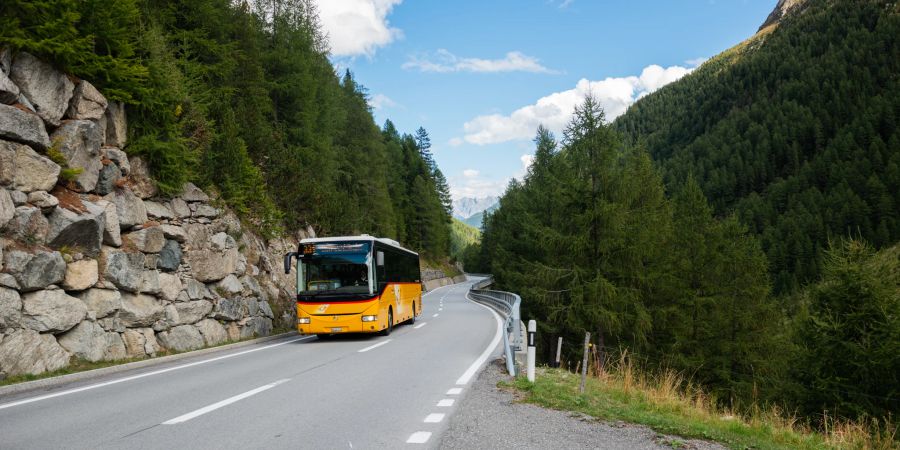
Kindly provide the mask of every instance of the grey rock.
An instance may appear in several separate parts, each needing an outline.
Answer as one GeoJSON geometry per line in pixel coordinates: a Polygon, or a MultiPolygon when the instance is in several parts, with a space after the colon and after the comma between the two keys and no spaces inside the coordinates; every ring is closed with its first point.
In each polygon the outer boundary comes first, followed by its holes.
{"type": "Polygon", "coordinates": [[[126,327],[130,328],[151,326],[157,321],[165,317],[165,312],[163,306],[153,296],[141,294],[122,293],[122,306],[118,313],[118,317],[126,327]]]}
{"type": "Polygon", "coordinates": [[[183,288],[183,284],[181,280],[177,275],[166,273],[159,273],[158,277],[160,288],[160,295],[162,299],[170,301],[176,301],[183,288]]]}
{"type": "Polygon", "coordinates": [[[105,261],[104,279],[111,282],[120,289],[130,292],[138,292],[143,281],[144,261],[144,255],[140,253],[128,253],[112,249],[108,249],[104,248],[102,255],[102,260],[105,261]]]}
{"type": "Polygon", "coordinates": [[[107,332],[97,323],[85,320],[69,331],[58,337],[58,343],[70,353],[79,358],[94,362],[103,360],[107,344],[107,332]]]}
{"type": "Polygon", "coordinates": [[[149,294],[156,295],[160,294],[161,290],[160,282],[159,277],[159,272],[155,270],[145,270],[143,273],[141,285],[140,292],[149,294]]]}
{"type": "Polygon", "coordinates": [[[190,301],[190,297],[186,291],[182,290],[178,295],[175,301],[178,302],[183,302],[190,301]]]}
{"type": "Polygon", "coordinates": [[[220,212],[219,210],[209,205],[205,204],[200,204],[192,214],[192,217],[197,217],[214,218],[218,216],[220,212]]]}
{"type": "Polygon", "coordinates": [[[150,198],[157,194],[158,190],[156,184],[151,177],[149,167],[146,161],[141,157],[130,157],[129,162],[131,167],[130,172],[127,178],[133,192],[142,199],[150,198]]]}
{"type": "Polygon", "coordinates": [[[124,148],[127,142],[127,121],[124,104],[120,102],[109,102],[105,115],[106,119],[106,129],[105,144],[109,146],[120,148],[124,148]]]}
{"type": "Polygon", "coordinates": [[[209,202],[209,197],[202,190],[192,183],[189,182],[184,184],[183,188],[183,192],[181,198],[187,202],[209,202]]]}
{"type": "Polygon", "coordinates": [[[104,199],[114,204],[116,208],[118,216],[119,224],[122,229],[128,229],[144,223],[148,221],[146,210],[142,200],[133,193],[129,188],[117,189],[113,192],[107,195],[104,199]]]}
{"type": "Polygon", "coordinates": [[[245,300],[247,308],[248,316],[259,316],[259,306],[258,302],[254,299],[250,298],[246,298],[245,300]]]}
{"type": "Polygon", "coordinates": [[[243,318],[246,314],[246,303],[243,298],[239,297],[233,298],[223,298],[218,300],[214,312],[214,318],[234,321],[243,318]]]}
{"type": "Polygon", "coordinates": [[[237,264],[238,257],[238,253],[237,249],[230,249],[223,253],[209,250],[195,250],[187,252],[187,258],[191,266],[194,278],[203,282],[208,282],[217,281],[234,272],[237,264]]]}
{"type": "Polygon", "coordinates": [[[9,48],[0,48],[0,71],[7,75],[9,74],[11,68],[12,60],[12,55],[13,51],[9,48]]]}
{"type": "Polygon", "coordinates": [[[200,224],[191,223],[184,226],[184,229],[186,233],[186,239],[187,249],[192,250],[199,250],[208,248],[209,244],[209,232],[208,227],[200,224]]]}
{"type": "Polygon", "coordinates": [[[212,311],[213,307],[211,302],[204,300],[193,301],[173,304],[179,318],[178,324],[193,324],[203,319],[212,311]]]}
{"type": "Polygon", "coordinates": [[[129,242],[142,252],[147,253],[158,253],[162,249],[166,242],[165,236],[163,230],[157,226],[145,228],[140,230],[123,235],[124,240],[129,242]]]}
{"type": "Polygon", "coordinates": [[[172,212],[169,207],[164,204],[145,200],[144,202],[147,212],[148,216],[152,218],[167,219],[171,219],[176,218],[172,212]]]}
{"type": "Polygon", "coordinates": [[[97,204],[104,208],[104,213],[105,221],[103,235],[103,243],[107,245],[118,247],[122,245],[120,225],[119,224],[119,216],[115,204],[101,199],[97,204]]]}
{"type": "Polygon", "coordinates": [[[66,264],[62,256],[59,252],[52,252],[40,251],[35,254],[27,263],[20,272],[14,274],[22,292],[28,292],[43,289],[48,286],[59,283],[64,279],[66,272],[66,264]]]}
{"type": "Polygon", "coordinates": [[[185,218],[190,217],[191,213],[187,203],[181,198],[174,198],[171,203],[173,212],[177,218],[185,218]]]}
{"type": "Polygon", "coordinates": [[[253,277],[249,276],[243,276],[240,280],[242,285],[248,294],[258,297],[261,293],[261,289],[257,281],[253,277]]]}
{"type": "Polygon", "coordinates": [[[248,319],[246,324],[241,329],[241,339],[257,336],[268,336],[272,330],[272,320],[264,317],[253,317],[248,319]]]}
{"type": "Polygon", "coordinates": [[[260,311],[262,315],[271,319],[274,319],[274,313],[269,304],[267,301],[259,301],[259,305],[260,311]]]}
{"type": "Polygon", "coordinates": [[[123,339],[118,332],[112,332],[105,335],[106,339],[103,360],[112,361],[123,359],[127,357],[127,354],[123,339]]]}
{"type": "Polygon", "coordinates": [[[159,257],[157,265],[160,270],[169,271],[176,271],[181,264],[182,254],[180,246],[175,240],[167,240],[165,244],[159,253],[159,257]]]}
{"type": "Polygon", "coordinates": [[[17,290],[21,288],[20,287],[14,276],[8,273],[0,273],[0,286],[6,287],[17,290]]]}
{"type": "Polygon", "coordinates": [[[99,277],[98,272],[98,261],[91,259],[84,259],[79,261],[75,261],[67,265],[66,274],[62,286],[68,291],[81,291],[89,288],[97,283],[99,277]]]}
{"type": "Polygon", "coordinates": [[[221,232],[216,234],[209,238],[210,243],[213,250],[220,251],[224,251],[228,249],[236,248],[236,243],[234,239],[229,235],[223,232],[221,232]]]}
{"type": "Polygon", "coordinates": [[[63,368],[69,364],[70,354],[63,349],[52,335],[40,334],[33,330],[19,329],[4,337],[0,345],[0,371],[9,375],[38,374],[63,368]]]}
{"type": "MultiPolygon", "coordinates": [[[[60,171],[60,166],[47,158],[38,154],[27,145],[0,140],[0,183],[26,193],[36,191],[49,191],[56,185],[60,171]]],[[[0,122],[3,121],[2,105],[0,105],[0,122]]]]}
{"type": "Polygon", "coordinates": [[[218,321],[211,319],[206,319],[199,322],[195,325],[198,330],[202,335],[207,346],[212,346],[220,344],[228,340],[228,335],[225,329],[218,321]]]}
{"type": "Polygon", "coordinates": [[[118,148],[112,147],[107,147],[102,149],[106,153],[106,157],[115,163],[118,167],[123,175],[128,175],[131,169],[129,161],[126,153],[122,150],[118,148]]]}
{"type": "Polygon", "coordinates": [[[3,265],[6,271],[7,271],[14,275],[21,273],[25,267],[31,260],[35,256],[31,253],[19,250],[9,250],[4,252],[3,257],[3,265]]]}
{"type": "Polygon", "coordinates": [[[83,302],[74,297],[69,296],[63,290],[43,290],[26,294],[22,298],[23,305],[21,322],[24,327],[39,332],[63,332],[69,330],[83,320],[87,314],[87,309],[83,302]]]}
{"type": "Polygon", "coordinates": [[[102,165],[100,157],[100,147],[102,140],[99,127],[96,123],[86,120],[74,120],[66,122],[54,131],[50,139],[59,143],[59,150],[64,156],[69,168],[81,168],[82,172],[75,178],[75,186],[82,192],[90,192],[96,187],[102,165]]]}
{"type": "Polygon", "coordinates": [[[189,279],[184,283],[186,291],[189,298],[193,300],[204,299],[213,298],[209,290],[204,284],[193,279],[189,279]]]}
{"type": "Polygon", "coordinates": [[[20,326],[21,322],[21,314],[22,304],[20,296],[17,290],[0,287],[0,333],[6,329],[20,326]]]}
{"type": "Polygon", "coordinates": [[[204,339],[196,327],[189,325],[183,325],[172,328],[168,331],[162,332],[158,334],[158,339],[161,345],[169,350],[181,351],[195,350],[204,347],[204,339]]]}
{"type": "Polygon", "coordinates": [[[122,305],[122,300],[121,293],[116,290],[92,288],[81,293],[77,296],[86,306],[89,312],[93,312],[96,318],[100,319],[106,317],[120,309],[122,305]]]}
{"type": "Polygon", "coordinates": [[[10,105],[16,103],[21,94],[19,88],[8,78],[7,74],[0,72],[0,103],[10,105]]]}
{"type": "Polygon", "coordinates": [[[169,322],[167,318],[163,320],[159,320],[155,322],[154,323],[151,327],[154,331],[158,333],[164,331],[166,331],[172,328],[172,326],[169,322]]]}
{"type": "Polygon", "coordinates": [[[0,138],[14,141],[32,146],[40,150],[45,150],[50,147],[51,143],[41,118],[36,114],[22,110],[15,106],[0,104],[0,138]]]}
{"type": "Polygon", "coordinates": [[[158,255],[156,254],[145,254],[145,268],[151,270],[157,270],[158,255]]]}
{"type": "Polygon", "coordinates": [[[122,177],[122,173],[117,165],[112,163],[103,165],[98,175],[97,185],[94,188],[94,192],[99,195],[106,195],[110,193],[115,189],[117,181],[122,177]]]}
{"type": "Polygon", "coordinates": [[[37,113],[44,121],[52,126],[58,126],[60,120],[68,107],[69,103],[74,91],[74,85],[65,74],[55,69],[49,64],[25,52],[19,52],[14,59],[9,75],[10,79],[15,83],[29,100],[35,108],[37,113]]]}
{"type": "Polygon", "coordinates": [[[8,191],[5,189],[0,188],[0,228],[2,228],[15,216],[16,212],[15,205],[8,191]]]}
{"type": "Polygon", "coordinates": [[[216,290],[222,295],[226,297],[232,296],[236,294],[240,294],[243,290],[243,286],[236,276],[229,274],[224,278],[216,284],[216,290]]]}
{"type": "Polygon", "coordinates": [[[98,205],[88,202],[82,202],[86,210],[81,214],[58,206],[49,217],[50,228],[47,237],[49,246],[56,248],[69,247],[78,249],[88,255],[95,255],[99,253],[103,240],[103,235],[106,224],[105,210],[98,205]]]}
{"type": "Polygon", "coordinates": [[[9,191],[10,196],[15,206],[19,206],[24,205],[27,201],[27,194],[23,192],[16,190],[12,190],[14,191],[9,191]]]}
{"type": "Polygon", "coordinates": [[[16,208],[14,218],[6,224],[6,228],[8,236],[19,242],[29,245],[42,245],[46,243],[47,235],[49,231],[49,223],[47,219],[39,208],[27,206],[21,206],[16,208]]]}
{"type": "Polygon", "coordinates": [[[75,119],[89,119],[98,120],[103,116],[108,104],[106,98],[92,85],[88,82],[83,80],[75,87],[66,115],[70,118],[75,119]]]}
{"type": "MultiPolygon", "coordinates": [[[[145,347],[146,339],[144,333],[139,329],[127,329],[122,335],[123,342],[125,347],[126,357],[131,358],[136,358],[145,357],[147,354],[145,347]]],[[[149,332],[153,333],[152,328],[149,332]]]]}
{"type": "Polygon", "coordinates": [[[96,321],[104,330],[111,332],[116,332],[121,333],[126,330],[126,326],[118,317],[114,316],[110,316],[96,321]]]}
{"type": "Polygon", "coordinates": [[[186,243],[187,235],[184,229],[180,226],[167,224],[160,225],[160,227],[163,231],[166,239],[174,240],[180,243],[186,243]]]}
{"type": "Polygon", "coordinates": [[[59,203],[58,199],[54,196],[45,191],[34,191],[27,195],[27,202],[37,207],[41,208],[42,212],[51,212],[59,203]]]}

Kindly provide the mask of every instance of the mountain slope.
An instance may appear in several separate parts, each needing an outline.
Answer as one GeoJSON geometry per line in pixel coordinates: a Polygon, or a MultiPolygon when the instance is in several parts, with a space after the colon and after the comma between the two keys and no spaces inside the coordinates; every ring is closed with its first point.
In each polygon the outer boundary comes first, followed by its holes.
{"type": "MultiPolygon", "coordinates": [[[[481,212],[496,205],[499,200],[497,197],[489,196],[487,197],[479,198],[465,197],[453,201],[453,216],[464,221],[481,212]]],[[[480,227],[480,220],[478,225],[480,227]]]]}
{"type": "Polygon", "coordinates": [[[480,242],[481,234],[478,228],[469,225],[455,218],[454,218],[451,224],[450,243],[450,256],[459,259],[463,251],[470,245],[480,242]]]}
{"type": "MultiPolygon", "coordinates": [[[[636,102],[614,125],[630,142],[643,144],[662,168],[669,191],[683,184],[690,174],[697,179],[718,215],[734,212],[762,238],[777,292],[787,292],[819,275],[823,250],[831,237],[851,235],[861,237],[880,247],[900,240],[900,133],[897,128],[900,110],[900,7],[888,1],[808,1],[791,7],[770,26],[763,27],[756,36],[708,61],[693,73],[636,102]]],[[[781,1],[775,12],[785,6],[781,1]]]]}

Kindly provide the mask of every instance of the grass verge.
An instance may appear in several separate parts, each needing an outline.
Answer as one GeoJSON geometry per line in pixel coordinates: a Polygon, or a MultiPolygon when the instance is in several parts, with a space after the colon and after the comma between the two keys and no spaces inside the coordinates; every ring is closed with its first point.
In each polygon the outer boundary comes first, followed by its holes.
{"type": "Polygon", "coordinates": [[[523,401],[558,410],[576,411],[604,420],[616,420],[645,425],[661,433],[714,441],[732,449],[900,449],[896,437],[896,427],[889,423],[855,423],[830,419],[826,432],[817,432],[776,408],[760,409],[745,415],[716,407],[713,400],[699,389],[686,383],[678,374],[670,371],[654,376],[640,374],[624,359],[609,371],[601,371],[588,377],[584,394],[579,394],[580,376],[561,369],[538,368],[534,384],[521,377],[511,382],[501,382],[501,386],[514,388],[523,394],[523,401]]]}

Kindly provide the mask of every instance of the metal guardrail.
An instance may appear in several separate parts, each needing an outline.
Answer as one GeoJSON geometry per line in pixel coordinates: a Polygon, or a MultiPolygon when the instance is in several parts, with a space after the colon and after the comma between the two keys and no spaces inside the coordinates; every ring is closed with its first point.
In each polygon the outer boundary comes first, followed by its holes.
{"type": "MultiPolygon", "coordinates": [[[[473,284],[470,289],[469,294],[473,300],[480,302],[494,309],[505,316],[506,320],[504,325],[505,331],[503,335],[504,349],[506,357],[507,368],[510,375],[516,376],[515,361],[512,350],[519,351],[523,350],[522,341],[520,308],[521,300],[517,294],[503,291],[498,291],[483,289],[493,284],[493,276],[485,275],[484,279],[473,284]]],[[[471,276],[479,276],[474,274],[467,274],[471,276]]]]}

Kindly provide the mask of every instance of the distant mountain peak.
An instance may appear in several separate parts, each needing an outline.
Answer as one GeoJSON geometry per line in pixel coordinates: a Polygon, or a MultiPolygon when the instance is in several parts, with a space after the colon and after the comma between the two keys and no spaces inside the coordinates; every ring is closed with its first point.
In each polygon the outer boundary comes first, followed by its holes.
{"type": "Polygon", "coordinates": [[[805,2],[805,0],[779,0],[774,9],[769,15],[763,24],[758,28],[761,30],[771,25],[778,23],[784,17],[792,11],[798,6],[805,2]]]}
{"type": "Polygon", "coordinates": [[[479,213],[488,209],[497,204],[499,200],[497,197],[491,196],[477,198],[469,197],[464,197],[453,201],[453,215],[463,221],[470,218],[479,213]]]}

